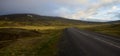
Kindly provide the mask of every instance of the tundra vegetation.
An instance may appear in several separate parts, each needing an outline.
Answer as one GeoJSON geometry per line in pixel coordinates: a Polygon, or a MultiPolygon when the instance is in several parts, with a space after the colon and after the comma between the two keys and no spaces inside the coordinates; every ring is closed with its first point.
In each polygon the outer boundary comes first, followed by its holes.
{"type": "Polygon", "coordinates": [[[74,20],[67,19],[59,17],[40,16],[39,15],[29,14],[14,14],[12,15],[8,15],[0,16],[0,56],[56,56],[58,52],[58,46],[59,38],[62,37],[62,33],[65,28],[75,27],[80,29],[93,31],[98,32],[105,34],[107,34],[120,37],[120,24],[119,22],[115,23],[106,23],[90,22],[74,20]]]}

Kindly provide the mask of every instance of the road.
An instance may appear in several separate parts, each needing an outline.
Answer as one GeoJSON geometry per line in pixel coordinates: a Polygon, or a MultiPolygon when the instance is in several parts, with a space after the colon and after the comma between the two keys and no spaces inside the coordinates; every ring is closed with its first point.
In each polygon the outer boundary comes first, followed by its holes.
{"type": "Polygon", "coordinates": [[[97,33],[88,31],[80,30],[73,28],[67,28],[69,29],[65,29],[64,32],[63,36],[60,41],[59,45],[60,49],[59,50],[59,56],[120,56],[120,39],[113,37],[97,33]]]}

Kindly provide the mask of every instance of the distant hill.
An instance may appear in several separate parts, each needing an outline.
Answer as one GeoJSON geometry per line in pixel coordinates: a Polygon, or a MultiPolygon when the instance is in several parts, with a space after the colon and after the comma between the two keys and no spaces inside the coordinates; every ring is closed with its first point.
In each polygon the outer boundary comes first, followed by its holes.
{"type": "Polygon", "coordinates": [[[108,23],[119,23],[120,25],[120,20],[116,21],[112,21],[108,23]]]}
{"type": "Polygon", "coordinates": [[[27,25],[31,25],[44,26],[51,26],[49,25],[53,26],[57,25],[58,26],[69,25],[73,25],[86,24],[90,23],[91,22],[87,22],[78,20],[73,20],[60,17],[56,17],[46,16],[42,16],[34,14],[12,14],[8,15],[4,15],[0,16],[0,26],[16,26],[27,25]]]}
{"type": "Polygon", "coordinates": [[[34,14],[10,14],[8,15],[1,15],[0,18],[0,26],[23,26],[27,25],[38,26],[63,26],[78,25],[84,25],[88,24],[86,25],[91,24],[107,24],[120,23],[120,21],[105,22],[92,22],[84,21],[76,20],[68,19],[60,17],[45,16],[42,16],[34,14]]]}

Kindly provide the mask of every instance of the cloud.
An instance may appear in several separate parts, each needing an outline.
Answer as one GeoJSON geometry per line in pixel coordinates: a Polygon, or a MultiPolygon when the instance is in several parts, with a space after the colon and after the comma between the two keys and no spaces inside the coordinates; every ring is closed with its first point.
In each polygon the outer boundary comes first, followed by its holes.
{"type": "MultiPolygon", "coordinates": [[[[96,11],[100,8],[102,7],[107,7],[108,5],[113,4],[115,2],[115,0],[100,0],[94,3],[91,3],[91,5],[88,0],[84,0],[83,2],[82,0],[74,0],[76,4],[79,4],[85,6],[87,8],[83,10],[81,10],[81,8],[77,8],[79,10],[74,12],[73,14],[68,14],[68,12],[67,12],[68,10],[67,11],[64,11],[64,14],[62,15],[63,17],[69,16],[70,15],[70,17],[67,18],[81,19],[80,18],[88,17],[92,15],[97,14],[97,12],[96,11]],[[66,15],[66,14],[68,14],[68,15],[66,15]],[[67,13],[65,14],[65,13],[67,13]],[[88,6],[88,7],[87,7],[88,6]]],[[[70,1],[70,2],[66,2],[66,0],[63,1],[63,0],[61,0],[61,3],[64,2],[65,4],[74,4],[75,3],[70,1]]],[[[60,11],[60,14],[61,14],[61,11],[60,11]]],[[[114,8],[115,9],[115,8],[114,8]]]]}
{"type": "Polygon", "coordinates": [[[72,19],[81,20],[94,20],[92,21],[96,20],[94,21],[98,20],[102,20],[108,17],[112,17],[110,16],[114,14],[113,12],[115,12],[119,10],[119,6],[116,6],[117,3],[119,5],[120,4],[120,0],[1,0],[0,3],[0,14],[4,14],[17,13],[34,13],[42,15],[53,16],[58,16],[72,19]],[[109,16],[104,16],[104,15],[108,15],[109,16]],[[90,19],[93,18],[95,19],[90,19]]]}
{"type": "Polygon", "coordinates": [[[116,10],[117,8],[117,6],[113,6],[112,9],[112,10],[116,10]]]}

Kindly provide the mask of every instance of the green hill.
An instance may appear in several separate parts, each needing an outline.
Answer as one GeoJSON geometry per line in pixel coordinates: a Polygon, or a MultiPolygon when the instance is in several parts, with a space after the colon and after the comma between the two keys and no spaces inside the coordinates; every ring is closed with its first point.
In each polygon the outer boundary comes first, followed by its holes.
{"type": "Polygon", "coordinates": [[[75,25],[84,24],[88,23],[88,22],[76,20],[67,19],[65,18],[57,17],[43,16],[32,14],[12,14],[10,15],[4,15],[0,16],[0,26],[22,26],[26,25],[39,26],[57,26],[55,25],[59,26],[70,25],[75,25]]]}

